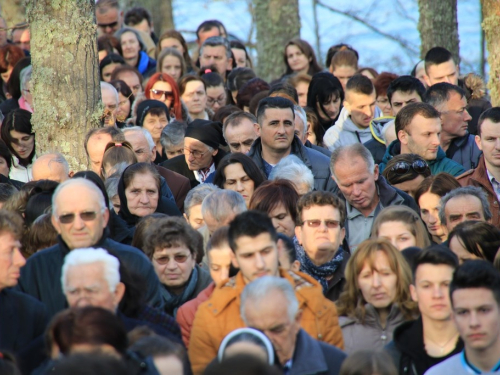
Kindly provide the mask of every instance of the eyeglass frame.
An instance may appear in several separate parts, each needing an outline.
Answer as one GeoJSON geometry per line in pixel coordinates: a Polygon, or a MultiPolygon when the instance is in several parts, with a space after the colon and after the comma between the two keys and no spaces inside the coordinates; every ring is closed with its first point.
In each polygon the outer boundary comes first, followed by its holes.
{"type": "Polygon", "coordinates": [[[309,219],[301,222],[301,226],[304,226],[304,224],[307,224],[307,227],[312,228],[319,228],[322,223],[329,229],[333,229],[342,228],[342,224],[339,220],[329,219],[309,219]],[[334,226],[329,226],[329,224],[331,224],[334,226]],[[312,225],[316,223],[318,224],[316,225],[312,225]]]}
{"type": "Polygon", "coordinates": [[[105,208],[101,208],[100,210],[94,211],[86,211],[75,213],[74,212],[55,216],[58,222],[64,225],[71,224],[75,221],[77,215],[82,221],[86,222],[90,222],[96,219],[97,218],[97,214],[99,213],[103,214],[105,210],[105,208]],[[72,216],[72,220],[67,222],[61,221],[61,217],[63,217],[64,216],[72,216]],[[84,214],[91,214],[96,215],[92,218],[90,218],[86,219],[81,215],[84,214]]]}

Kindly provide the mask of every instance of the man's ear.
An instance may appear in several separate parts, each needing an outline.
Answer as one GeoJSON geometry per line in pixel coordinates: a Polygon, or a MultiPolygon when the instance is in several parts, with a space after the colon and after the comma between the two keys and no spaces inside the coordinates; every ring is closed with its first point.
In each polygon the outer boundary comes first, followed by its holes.
{"type": "Polygon", "coordinates": [[[151,151],[152,155],[151,158],[151,162],[154,162],[156,158],[156,154],[157,150],[156,149],[156,144],[151,151]]]}
{"type": "Polygon", "coordinates": [[[124,295],[126,287],[125,287],[124,283],[120,282],[119,282],[116,287],[114,294],[114,302],[115,306],[118,306],[122,299],[124,295]]]}
{"type": "Polygon", "coordinates": [[[349,99],[345,98],[343,104],[344,108],[346,108],[346,110],[350,116],[351,113],[351,109],[352,109],[351,105],[347,100],[349,99]]]}
{"type": "Polygon", "coordinates": [[[418,298],[416,293],[416,289],[414,285],[412,284],[410,284],[410,291],[411,297],[413,301],[418,302],[418,298]]]}
{"type": "Polygon", "coordinates": [[[103,229],[107,226],[107,222],[108,224],[110,214],[109,213],[109,209],[106,207],[103,213],[103,229]]]}
{"type": "Polygon", "coordinates": [[[254,129],[258,137],[262,136],[261,135],[261,128],[259,124],[258,123],[254,123],[254,129]]]}
{"type": "Polygon", "coordinates": [[[429,76],[426,73],[423,77],[425,82],[426,82],[427,86],[430,87],[432,86],[430,80],[429,76]]]}
{"type": "Polygon", "coordinates": [[[397,134],[397,137],[401,144],[407,145],[408,143],[408,134],[407,132],[403,130],[399,130],[397,134]]]}
{"type": "Polygon", "coordinates": [[[233,250],[230,254],[231,260],[232,265],[237,268],[241,268],[239,266],[239,264],[235,255],[234,251],[233,250]]]}
{"type": "Polygon", "coordinates": [[[69,179],[70,178],[74,178],[73,177],[75,173],[74,171],[70,171],[68,174],[69,179]]]}
{"type": "MultiPolygon", "coordinates": [[[[59,235],[61,232],[60,227],[60,223],[56,219],[54,215],[52,215],[51,218],[51,222],[54,227],[56,230],[59,235]]],[[[24,218],[24,214],[23,212],[23,216],[24,218]]]]}
{"type": "Polygon", "coordinates": [[[480,135],[475,135],[475,142],[478,148],[482,151],[481,139],[480,135]]]}
{"type": "Polygon", "coordinates": [[[375,164],[374,171],[374,180],[377,181],[379,177],[379,165],[377,164],[375,164]]]}

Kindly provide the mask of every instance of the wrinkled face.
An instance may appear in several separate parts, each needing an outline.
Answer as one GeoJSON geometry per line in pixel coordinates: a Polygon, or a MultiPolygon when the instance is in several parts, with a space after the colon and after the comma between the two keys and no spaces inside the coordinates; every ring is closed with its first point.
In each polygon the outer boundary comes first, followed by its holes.
{"type": "Polygon", "coordinates": [[[441,205],[440,202],[441,198],[439,195],[427,192],[420,196],[418,203],[420,209],[421,217],[427,228],[431,236],[440,237],[444,237],[447,233],[446,227],[442,225],[439,216],[439,209],[441,205]]]}
{"type": "Polygon", "coordinates": [[[300,312],[291,320],[287,310],[288,301],[282,292],[273,290],[258,302],[250,300],[245,305],[245,316],[248,326],[256,329],[264,333],[272,343],[281,364],[284,365],[287,361],[293,357],[297,336],[300,329],[300,322],[301,314],[300,312]]]}
{"type": "Polygon", "coordinates": [[[398,221],[388,221],[381,224],[378,231],[378,237],[387,239],[400,251],[412,246],[416,246],[416,238],[406,224],[402,222],[398,221]]]}
{"type": "Polygon", "coordinates": [[[105,126],[114,126],[116,122],[116,118],[118,109],[119,100],[116,91],[106,88],[102,88],[101,91],[102,101],[104,105],[104,118],[105,126]]]}
{"type": "Polygon", "coordinates": [[[161,41],[160,44],[162,50],[166,48],[174,48],[178,50],[182,54],[186,53],[182,45],[182,44],[178,39],[174,38],[166,38],[161,41]]]}
{"type": "Polygon", "coordinates": [[[332,95],[330,99],[323,103],[317,103],[316,105],[318,113],[323,120],[334,120],[338,117],[340,110],[341,105],[341,101],[339,97],[332,95]]]}
{"type": "Polygon", "coordinates": [[[450,92],[450,99],[442,106],[440,108],[442,124],[442,132],[454,137],[462,137],[468,132],[468,122],[472,119],[467,110],[467,102],[465,97],[461,98],[459,94],[455,92],[450,92]]]}
{"type": "Polygon", "coordinates": [[[254,124],[250,119],[244,118],[240,122],[237,126],[228,125],[224,132],[224,136],[227,142],[232,153],[236,152],[240,152],[246,154],[248,153],[254,141],[258,136],[255,129],[254,124]]]}
{"type": "Polygon", "coordinates": [[[179,57],[177,57],[173,55],[169,55],[164,57],[163,62],[162,60],[161,72],[169,75],[176,81],[181,77],[182,73],[182,65],[178,58],[179,57]]]}
{"type": "Polygon", "coordinates": [[[53,212],[52,223],[66,244],[70,249],[90,247],[98,242],[101,238],[108,221],[109,215],[107,208],[103,208],[100,204],[102,197],[99,196],[98,192],[84,185],[73,185],[69,188],[65,188],[60,191],[56,198],[56,211],[53,212]]]}
{"type": "Polygon", "coordinates": [[[185,137],[184,142],[184,153],[187,165],[190,170],[199,170],[210,167],[213,162],[213,157],[217,154],[218,150],[215,150],[211,152],[208,146],[202,142],[196,139],[189,137],[185,137]]]}
{"type": "Polygon", "coordinates": [[[173,91],[171,86],[169,83],[162,81],[157,81],[151,89],[150,96],[153,99],[158,100],[164,103],[169,109],[172,104],[173,98],[173,91]]]}
{"type": "Polygon", "coordinates": [[[122,34],[120,39],[122,50],[122,55],[125,60],[133,59],[137,58],[141,49],[140,44],[137,37],[134,33],[129,31],[122,34]]]}
{"type": "Polygon", "coordinates": [[[280,203],[272,210],[268,214],[272,221],[274,227],[276,228],[277,232],[282,233],[291,238],[294,234],[295,228],[295,223],[290,213],[284,205],[280,203]]]}
{"type": "Polygon", "coordinates": [[[297,45],[289,45],[286,49],[286,55],[288,64],[291,70],[295,72],[304,72],[308,70],[310,62],[312,59],[307,57],[300,49],[297,45]]]}
{"type": "Polygon", "coordinates": [[[128,208],[131,214],[141,217],[146,216],[155,212],[158,205],[159,197],[159,193],[157,183],[154,177],[148,173],[143,174],[136,174],[125,189],[125,193],[128,208]]]}
{"type": "Polygon", "coordinates": [[[480,199],[474,196],[468,195],[463,196],[458,196],[449,200],[446,204],[444,211],[446,219],[446,226],[449,232],[451,232],[455,226],[462,222],[470,220],[486,221],[484,215],[484,211],[480,199]]]}
{"type": "Polygon", "coordinates": [[[300,140],[303,144],[306,142],[306,136],[307,134],[305,130],[305,126],[307,126],[297,114],[296,114],[294,122],[294,129],[295,127],[294,133],[300,140]]]}
{"type": "Polygon", "coordinates": [[[359,274],[357,279],[359,287],[365,301],[371,304],[377,309],[388,309],[395,299],[397,291],[396,287],[397,283],[397,276],[390,266],[387,255],[382,251],[377,251],[374,262],[374,266],[373,270],[366,262],[359,274]]]}
{"type": "Polygon", "coordinates": [[[10,134],[12,141],[11,145],[14,151],[20,159],[26,159],[30,156],[33,151],[35,142],[35,135],[31,134],[22,133],[15,130],[10,130],[10,134]]]}
{"type": "Polygon", "coordinates": [[[329,261],[333,258],[345,236],[345,229],[341,227],[339,209],[330,205],[322,206],[314,205],[308,208],[304,208],[302,212],[302,224],[296,227],[295,233],[298,241],[303,246],[305,251],[309,257],[316,265],[320,265],[329,261]]]}
{"type": "Polygon", "coordinates": [[[26,261],[20,251],[21,247],[21,242],[17,239],[9,232],[3,231],[5,232],[0,233],[0,290],[7,288],[16,286],[20,275],[20,269],[25,265],[26,261]]]}
{"type": "Polygon", "coordinates": [[[255,185],[254,186],[254,182],[247,174],[240,163],[234,163],[225,167],[224,171],[225,179],[223,186],[224,189],[232,190],[237,192],[241,194],[245,201],[247,206],[253,194],[255,185]]]}
{"type": "Polygon", "coordinates": [[[114,70],[122,64],[119,63],[111,63],[102,68],[102,73],[103,81],[108,82],[112,81],[111,80],[111,76],[114,70]]]}
{"type": "Polygon", "coordinates": [[[446,82],[454,85],[458,85],[458,75],[459,75],[457,67],[452,59],[444,63],[430,66],[427,69],[427,74],[424,78],[426,82],[429,87],[437,83],[446,82]]]}
{"type": "Polygon", "coordinates": [[[25,88],[21,91],[22,96],[25,100],[30,106],[32,109],[33,107],[33,100],[32,87],[31,80],[25,83],[25,88]]]}
{"type": "Polygon", "coordinates": [[[236,239],[236,248],[232,256],[232,261],[234,266],[240,269],[246,284],[257,278],[264,276],[278,276],[278,249],[276,244],[269,233],[262,233],[256,237],[242,236],[236,239]]]}
{"type": "Polygon", "coordinates": [[[170,159],[175,157],[179,155],[183,155],[184,153],[184,142],[182,139],[182,142],[178,144],[169,146],[170,147],[164,148],[164,149],[167,159],[170,159]]]}
{"type": "Polygon", "coordinates": [[[114,313],[123,295],[117,290],[111,291],[108,283],[105,277],[105,268],[104,263],[100,262],[84,264],[69,267],[66,276],[64,288],[64,292],[68,303],[71,308],[79,308],[87,306],[101,307],[114,313]]]}
{"type": "Polygon", "coordinates": [[[453,268],[445,264],[420,264],[415,273],[415,279],[414,284],[410,286],[411,295],[413,300],[418,302],[420,314],[433,320],[442,321],[450,320],[452,311],[449,295],[449,286],[451,282],[454,270],[453,268]]]}
{"type": "Polygon", "coordinates": [[[377,96],[376,101],[377,105],[382,111],[384,116],[393,116],[391,105],[388,99],[387,95],[379,95],[381,96],[377,96]]]}
{"type": "MultiPolygon", "coordinates": [[[[458,236],[453,236],[451,240],[449,242],[449,247],[454,254],[458,257],[460,265],[461,263],[462,265],[465,261],[470,260],[479,259],[483,259],[468,251],[463,244],[461,240],[458,236]]],[[[478,243],[477,245],[480,250],[480,246],[478,243]]]]}
{"type": "Polygon", "coordinates": [[[124,133],[126,140],[131,144],[135,154],[139,163],[144,162],[149,164],[152,160],[153,153],[150,148],[146,138],[142,132],[143,131],[128,131],[124,133]]]}
{"type": "Polygon", "coordinates": [[[399,91],[395,91],[391,98],[391,104],[393,116],[396,116],[403,107],[411,103],[421,102],[422,101],[420,97],[416,91],[407,92],[399,91]]]}
{"type": "Polygon", "coordinates": [[[30,51],[30,33],[29,29],[24,29],[26,30],[14,30],[12,38],[13,43],[17,45],[19,47],[25,50],[30,51]]]}
{"type": "Polygon", "coordinates": [[[215,65],[217,71],[222,77],[226,77],[226,71],[231,70],[232,66],[232,58],[228,58],[226,55],[226,48],[222,45],[217,46],[207,46],[203,47],[203,51],[200,57],[200,66],[205,67],[215,65]]]}
{"type": "Polygon", "coordinates": [[[440,118],[425,118],[420,115],[416,115],[405,130],[399,130],[398,137],[402,145],[402,151],[419,155],[426,161],[431,161],[436,159],[440,143],[441,123],[440,118]]]}
{"type": "Polygon", "coordinates": [[[189,212],[184,213],[184,216],[187,222],[190,224],[192,228],[196,230],[200,228],[205,225],[205,224],[201,211],[201,204],[200,204],[192,206],[189,210],[189,212]]]}
{"type": "Polygon", "coordinates": [[[5,158],[0,156],[0,174],[1,174],[6,177],[8,177],[10,172],[10,170],[8,166],[7,162],[5,158]]]}
{"type": "Polygon", "coordinates": [[[184,93],[182,96],[182,100],[183,100],[190,113],[197,115],[204,111],[207,104],[207,97],[204,84],[200,81],[191,81],[186,84],[184,93]]]}
{"type": "Polygon", "coordinates": [[[155,270],[162,284],[169,288],[181,288],[187,283],[192,272],[196,264],[196,262],[189,249],[185,244],[180,244],[177,246],[156,250],[153,255],[152,262],[155,270]]]}
{"type": "Polygon", "coordinates": [[[162,131],[168,123],[167,114],[163,113],[158,116],[149,113],[144,117],[143,127],[149,131],[154,141],[157,142],[160,140],[162,131]]]}
{"type": "Polygon", "coordinates": [[[352,76],[356,74],[356,69],[353,67],[344,65],[342,66],[338,66],[333,69],[331,71],[334,76],[339,79],[339,80],[345,92],[346,85],[348,81],[352,76]]]}
{"type": "Polygon", "coordinates": [[[361,128],[368,128],[375,115],[375,106],[376,100],[375,89],[372,94],[368,95],[352,92],[347,92],[346,97],[344,101],[344,105],[349,113],[352,121],[355,125],[361,128]]]}
{"type": "Polygon", "coordinates": [[[139,77],[134,73],[132,72],[122,72],[115,78],[124,81],[131,90],[134,96],[137,97],[137,94],[142,93],[143,89],[141,85],[139,77]]]}
{"type": "Polygon", "coordinates": [[[90,160],[91,166],[92,171],[93,171],[99,175],[101,171],[102,160],[105,148],[108,143],[112,141],[111,135],[105,134],[98,134],[89,138],[87,146],[88,155],[90,160]]]}
{"type": "Polygon", "coordinates": [[[98,29],[98,36],[109,34],[107,35],[112,35],[121,28],[121,15],[119,9],[113,7],[109,7],[103,10],[102,14],[100,10],[96,11],[96,18],[98,29]]]}
{"type": "Polygon", "coordinates": [[[277,152],[286,152],[290,147],[294,137],[294,114],[292,110],[287,108],[286,109],[276,108],[267,108],[261,121],[263,123],[255,125],[257,135],[261,137],[262,146],[277,152]]]}
{"type": "Polygon", "coordinates": [[[247,67],[247,63],[246,54],[244,50],[243,49],[233,48],[232,47],[232,52],[236,61],[236,67],[243,67],[241,68],[247,67]]]}
{"type": "Polygon", "coordinates": [[[453,310],[453,318],[462,339],[467,349],[483,352],[494,347],[498,347],[498,340],[500,340],[500,309],[491,290],[484,288],[470,288],[466,289],[459,289],[453,292],[452,298],[453,310]]]}
{"type": "Polygon", "coordinates": [[[483,151],[484,158],[487,166],[491,166],[490,170],[491,169],[500,167],[500,124],[492,122],[490,119],[485,119],[481,126],[481,135],[476,135],[475,140],[477,145],[479,149],[483,151]]]}
{"type": "Polygon", "coordinates": [[[207,105],[215,112],[221,107],[225,105],[226,105],[227,100],[227,96],[226,91],[223,85],[219,85],[221,86],[209,87],[207,89],[207,105]]]}
{"type": "Polygon", "coordinates": [[[213,280],[216,285],[220,285],[229,277],[229,273],[231,262],[231,257],[232,251],[227,242],[225,245],[218,248],[212,248],[207,254],[208,261],[210,274],[213,280]]]}
{"type": "Polygon", "coordinates": [[[414,197],[414,195],[416,191],[420,184],[425,178],[423,175],[416,175],[418,176],[411,180],[396,184],[392,184],[392,186],[397,188],[405,192],[411,196],[414,197]]]}
{"type": "Polygon", "coordinates": [[[117,119],[122,122],[129,117],[131,109],[131,104],[128,97],[124,96],[121,92],[118,92],[119,98],[119,103],[117,111],[117,119]]]}

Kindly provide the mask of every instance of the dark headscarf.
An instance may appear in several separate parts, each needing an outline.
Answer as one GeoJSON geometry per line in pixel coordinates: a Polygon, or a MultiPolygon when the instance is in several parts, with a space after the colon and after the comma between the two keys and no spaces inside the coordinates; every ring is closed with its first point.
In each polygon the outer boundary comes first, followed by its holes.
{"type": "Polygon", "coordinates": [[[137,108],[137,112],[136,125],[142,127],[146,116],[152,108],[158,108],[162,109],[165,113],[170,122],[169,108],[162,102],[157,100],[148,100],[150,99],[142,101],[137,108]]]}
{"type": "Polygon", "coordinates": [[[196,119],[189,124],[186,130],[185,137],[188,137],[196,139],[210,147],[211,147],[217,150],[220,144],[226,144],[223,136],[222,129],[222,124],[219,122],[214,122],[200,119],[196,119]]]}

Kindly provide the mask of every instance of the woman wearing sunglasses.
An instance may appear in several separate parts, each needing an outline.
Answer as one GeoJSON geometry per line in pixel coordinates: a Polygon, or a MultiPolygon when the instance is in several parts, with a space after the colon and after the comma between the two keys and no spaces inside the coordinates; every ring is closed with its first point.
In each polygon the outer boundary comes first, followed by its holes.
{"type": "Polygon", "coordinates": [[[176,82],[172,77],[165,73],[158,72],[152,75],[145,87],[145,94],[146,98],[161,101],[168,107],[170,118],[179,120],[183,119],[182,111],[181,96],[176,82]]]}
{"type": "Polygon", "coordinates": [[[425,178],[431,175],[431,172],[429,167],[425,160],[419,156],[414,154],[402,154],[394,157],[388,162],[382,174],[391,185],[405,192],[413,197],[417,188],[425,178]]]}

